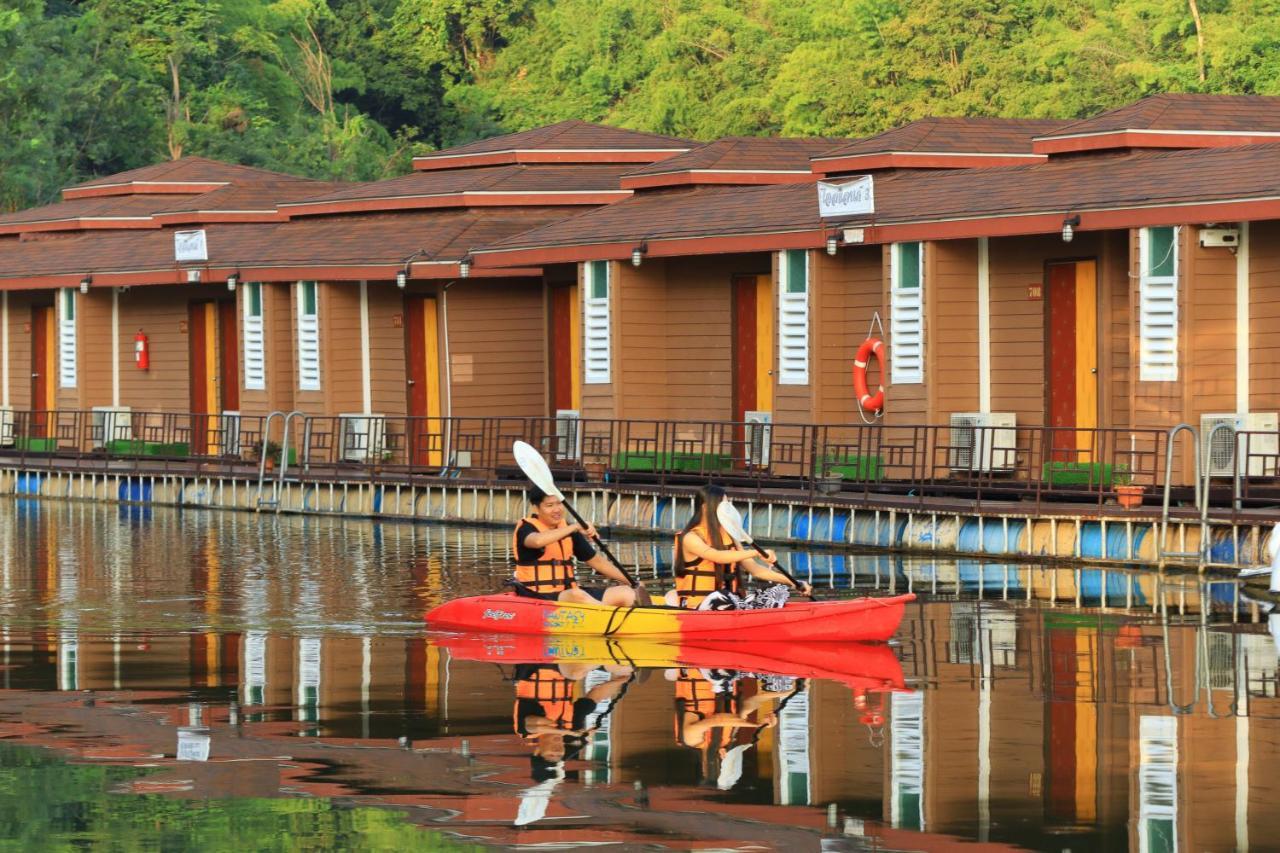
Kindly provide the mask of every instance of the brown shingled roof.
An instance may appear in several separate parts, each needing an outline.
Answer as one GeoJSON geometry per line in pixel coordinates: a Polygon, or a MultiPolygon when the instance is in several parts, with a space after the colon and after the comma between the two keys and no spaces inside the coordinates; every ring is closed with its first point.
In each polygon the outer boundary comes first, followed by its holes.
{"type": "Polygon", "coordinates": [[[295,180],[272,181],[241,185],[235,184],[183,199],[157,210],[155,215],[158,220],[166,224],[201,221],[211,214],[225,221],[228,216],[235,216],[246,221],[269,221],[283,216],[277,213],[277,205],[303,199],[349,185],[337,182],[295,180]]]}
{"type": "MultiPolygon", "coordinates": [[[[1108,159],[1074,158],[1027,165],[933,172],[899,171],[875,179],[876,213],[841,223],[870,226],[877,230],[900,223],[952,223],[965,220],[1017,219],[1043,213],[1050,225],[1040,230],[1056,230],[1066,213],[1085,212],[1083,228],[1090,228],[1089,211],[1152,211],[1167,225],[1185,221],[1186,206],[1280,200],[1280,143],[1226,148],[1136,152],[1108,159]]],[[[503,264],[501,253],[512,253],[512,263],[533,263],[528,250],[551,250],[649,241],[771,235],[753,242],[759,252],[783,247],[781,235],[812,232],[816,246],[825,224],[819,219],[816,191],[812,184],[745,188],[702,188],[678,194],[643,195],[571,218],[488,247],[482,254],[494,255],[489,264],[503,264]]],[[[725,251],[709,240],[702,247],[687,253],[725,251]]],[[[977,235],[989,227],[977,222],[971,230],[977,235]]]]}
{"type": "Polygon", "coordinates": [[[1055,131],[1066,123],[1062,120],[1018,119],[988,117],[929,117],[914,121],[896,128],[822,152],[813,158],[815,162],[858,155],[904,152],[942,154],[1031,154],[1032,141],[1034,137],[1055,131]]]}
{"type": "Polygon", "coordinates": [[[1066,124],[1052,131],[1038,134],[1038,138],[1045,138],[1122,130],[1187,130],[1221,132],[1265,132],[1280,133],[1280,97],[1251,95],[1218,95],[1165,93],[1151,96],[1134,103],[1110,110],[1093,117],[1066,124]]]}
{"type": "Polygon", "coordinates": [[[64,189],[63,194],[66,199],[105,194],[111,189],[121,194],[166,191],[191,192],[181,188],[187,185],[203,186],[202,192],[222,184],[273,181],[307,180],[292,175],[193,156],[155,164],[87,181],[64,189]]]}
{"type": "Polygon", "coordinates": [[[150,216],[156,212],[176,203],[185,203],[197,195],[144,195],[140,196],[114,196],[79,198],[22,210],[0,216],[0,234],[44,230],[60,230],[90,227],[107,228],[134,227],[151,227],[150,216]]]}
{"type": "Polygon", "coordinates": [[[437,206],[453,206],[470,194],[474,203],[482,196],[532,196],[526,200],[510,199],[507,204],[602,203],[626,196],[618,187],[619,177],[629,166],[616,164],[536,165],[517,164],[469,169],[418,172],[389,180],[346,186],[333,192],[293,201],[283,206],[291,216],[315,213],[332,213],[356,207],[355,202],[379,202],[362,207],[383,210],[437,206]],[[586,202],[573,199],[584,194],[591,196],[605,194],[609,196],[586,202]],[[440,199],[439,205],[426,204],[425,199],[440,199]]]}
{"type": "Polygon", "coordinates": [[[809,159],[839,144],[841,140],[814,138],[726,137],[704,144],[665,160],[630,170],[626,176],[640,176],[692,170],[776,170],[809,171],[809,159]]]}
{"type": "Polygon", "coordinates": [[[692,143],[683,139],[574,120],[570,120],[551,125],[477,141],[414,158],[414,169],[456,168],[468,165],[488,165],[519,162],[648,162],[689,149],[692,143]]]}

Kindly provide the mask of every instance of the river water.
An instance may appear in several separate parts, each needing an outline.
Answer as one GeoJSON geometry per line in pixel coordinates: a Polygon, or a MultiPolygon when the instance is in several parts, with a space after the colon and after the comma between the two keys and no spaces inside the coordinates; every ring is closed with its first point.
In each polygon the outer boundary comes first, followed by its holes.
{"type": "MultiPolygon", "coordinates": [[[[118,849],[385,850],[594,845],[610,849],[930,850],[978,840],[991,849],[1175,851],[1280,848],[1276,762],[1280,736],[1276,649],[1265,612],[1232,584],[1185,577],[822,552],[782,554],[794,571],[812,577],[827,595],[917,593],[890,645],[776,648],[765,642],[743,652],[677,650],[657,643],[561,644],[562,662],[545,665],[546,644],[428,634],[423,612],[450,597],[497,589],[507,572],[508,531],[0,499],[0,849],[31,850],[85,846],[118,849]],[[538,728],[561,714],[578,737],[538,728]]],[[[616,549],[644,575],[663,576],[668,543],[630,541],[616,549]]]]}

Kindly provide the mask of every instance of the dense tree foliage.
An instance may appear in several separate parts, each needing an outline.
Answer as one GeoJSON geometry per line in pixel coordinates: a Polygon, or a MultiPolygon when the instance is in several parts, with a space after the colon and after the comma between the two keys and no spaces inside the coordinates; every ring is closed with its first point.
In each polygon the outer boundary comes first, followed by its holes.
{"type": "Polygon", "coordinates": [[[199,154],[321,177],[368,180],[402,172],[412,152],[572,117],[702,139],[729,134],[863,135],[924,115],[1082,116],[1162,90],[1273,94],[1280,90],[1280,0],[327,0],[0,0],[0,209],[48,201],[68,182],[185,154],[199,154]]]}

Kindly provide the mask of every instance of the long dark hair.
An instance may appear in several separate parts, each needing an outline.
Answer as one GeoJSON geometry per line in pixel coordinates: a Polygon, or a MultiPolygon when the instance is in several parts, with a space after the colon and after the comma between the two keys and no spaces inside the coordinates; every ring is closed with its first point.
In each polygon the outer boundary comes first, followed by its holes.
{"type": "Polygon", "coordinates": [[[709,546],[713,548],[721,548],[723,544],[723,537],[717,515],[717,509],[726,496],[726,492],[721,486],[707,485],[700,488],[695,494],[694,511],[690,521],[677,535],[673,565],[675,577],[683,577],[687,568],[684,555],[683,542],[684,536],[690,532],[699,524],[705,512],[709,546]]]}

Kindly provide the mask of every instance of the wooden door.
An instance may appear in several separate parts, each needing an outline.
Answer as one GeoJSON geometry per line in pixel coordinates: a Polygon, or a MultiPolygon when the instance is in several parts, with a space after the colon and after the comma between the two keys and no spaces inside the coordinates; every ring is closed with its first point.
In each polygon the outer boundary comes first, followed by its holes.
{"type": "Polygon", "coordinates": [[[551,417],[559,410],[574,410],[578,409],[576,389],[574,333],[574,319],[576,308],[576,285],[561,285],[551,287],[549,293],[548,356],[551,378],[550,399],[551,417]]]}
{"type": "Polygon", "coordinates": [[[33,421],[31,425],[32,437],[52,437],[52,412],[55,408],[56,376],[55,343],[56,339],[55,322],[55,311],[52,305],[32,306],[31,327],[32,336],[31,399],[31,409],[33,413],[33,421]]]}
{"type": "Polygon", "coordinates": [[[1065,430],[1053,435],[1052,458],[1058,461],[1089,462],[1092,437],[1088,432],[1068,433],[1065,429],[1088,430],[1096,427],[1098,419],[1097,289],[1096,266],[1094,260],[1050,264],[1048,271],[1046,370],[1048,424],[1065,430]]]}
{"type": "Polygon", "coordinates": [[[732,416],[734,421],[743,422],[746,412],[758,410],[757,385],[757,284],[755,276],[735,276],[732,283],[733,332],[732,385],[732,416]]]}
{"type": "Polygon", "coordinates": [[[189,302],[188,325],[189,351],[189,376],[191,424],[191,453],[199,455],[208,454],[214,449],[211,445],[211,434],[216,427],[216,417],[219,410],[217,349],[218,343],[216,324],[216,303],[209,301],[189,302]]]}
{"type": "Polygon", "coordinates": [[[237,320],[237,306],[234,298],[218,302],[219,366],[219,391],[221,396],[220,407],[221,411],[238,411],[240,406],[239,349],[239,332],[237,320]]]}
{"type": "Polygon", "coordinates": [[[441,419],[441,398],[438,319],[436,298],[432,295],[410,294],[405,297],[406,370],[408,411],[412,419],[408,429],[409,457],[415,465],[438,466],[443,463],[444,425],[441,419]]]}

